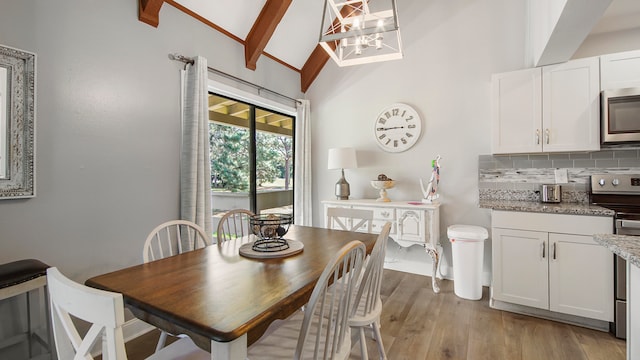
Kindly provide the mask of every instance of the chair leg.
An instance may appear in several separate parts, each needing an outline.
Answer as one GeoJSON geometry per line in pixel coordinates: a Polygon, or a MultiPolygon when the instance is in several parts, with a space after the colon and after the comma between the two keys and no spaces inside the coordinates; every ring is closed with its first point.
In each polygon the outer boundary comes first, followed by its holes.
{"type": "Polygon", "coordinates": [[[27,291],[26,294],[27,319],[27,333],[28,353],[28,357],[30,360],[33,356],[32,341],[33,334],[32,325],[32,312],[31,295],[31,291],[27,291]]]}
{"type": "Polygon", "coordinates": [[[43,289],[43,293],[45,312],[44,312],[46,320],[45,322],[46,330],[47,344],[46,348],[50,356],[54,359],[53,354],[55,351],[55,347],[54,342],[52,325],[51,320],[50,308],[49,303],[48,288],[45,286],[43,289]]]}
{"type": "Polygon", "coordinates": [[[368,352],[366,344],[365,327],[361,326],[358,328],[360,336],[359,342],[360,340],[361,358],[363,360],[368,360],[368,352]]]}
{"type": "Polygon", "coordinates": [[[371,324],[371,325],[377,345],[379,353],[379,356],[381,360],[387,360],[387,359],[381,335],[379,323],[378,321],[375,322],[371,324]]]}
{"type": "Polygon", "coordinates": [[[161,333],[155,351],[157,352],[165,346],[166,341],[167,337],[167,333],[165,331],[161,331],[161,333]]]}

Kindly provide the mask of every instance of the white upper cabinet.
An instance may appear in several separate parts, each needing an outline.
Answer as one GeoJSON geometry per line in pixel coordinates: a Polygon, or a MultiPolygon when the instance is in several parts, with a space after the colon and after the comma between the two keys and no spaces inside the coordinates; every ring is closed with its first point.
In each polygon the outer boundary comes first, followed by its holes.
{"type": "Polygon", "coordinates": [[[542,150],[540,128],[542,120],[541,75],[540,67],[506,73],[494,74],[492,78],[492,147],[493,153],[519,153],[538,152],[542,150]]]}
{"type": "Polygon", "coordinates": [[[626,88],[633,87],[640,87],[640,50],[604,55],[600,57],[601,86],[601,90],[626,88]]]}
{"type": "Polygon", "coordinates": [[[600,150],[600,115],[599,58],[594,57],[570,61],[562,64],[546,66],[542,68],[542,100],[543,123],[541,129],[543,133],[543,151],[548,152],[581,151],[600,150]]]}
{"type": "Polygon", "coordinates": [[[494,154],[600,150],[599,127],[600,120],[599,105],[599,59],[595,57],[570,61],[565,63],[493,75],[492,80],[492,150],[494,154]]]}

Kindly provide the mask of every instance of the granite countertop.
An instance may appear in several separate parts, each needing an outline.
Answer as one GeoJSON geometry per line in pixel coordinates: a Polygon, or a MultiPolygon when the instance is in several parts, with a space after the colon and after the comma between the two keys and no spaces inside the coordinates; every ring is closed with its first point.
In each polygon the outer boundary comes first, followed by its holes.
{"type": "Polygon", "coordinates": [[[545,213],[575,215],[611,216],[615,215],[614,211],[603,207],[582,203],[545,203],[530,201],[491,200],[479,200],[479,208],[486,208],[496,210],[545,213]]]}
{"type": "Polygon", "coordinates": [[[594,241],[604,246],[616,254],[627,260],[629,262],[638,267],[640,267],[640,236],[621,235],[609,234],[595,234],[593,237],[594,241]]]}

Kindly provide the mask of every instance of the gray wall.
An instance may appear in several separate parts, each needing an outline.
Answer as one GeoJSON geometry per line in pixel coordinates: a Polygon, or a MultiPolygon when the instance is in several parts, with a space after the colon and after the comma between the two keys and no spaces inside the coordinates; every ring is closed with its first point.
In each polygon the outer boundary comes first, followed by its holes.
{"type": "Polygon", "coordinates": [[[161,222],[179,217],[179,157],[180,143],[179,74],[182,64],[168,59],[168,54],[176,52],[188,56],[201,55],[207,58],[210,66],[293,97],[300,97],[298,74],[264,57],[260,59],[255,72],[245,69],[242,46],[167,4],[162,7],[159,27],[155,28],[138,21],[136,0],[3,0],[0,4],[0,43],[37,53],[37,111],[36,198],[25,200],[0,200],[0,263],[25,258],[37,258],[60,269],[75,280],[83,281],[90,276],[142,262],[141,248],[148,232],[161,222]]]}

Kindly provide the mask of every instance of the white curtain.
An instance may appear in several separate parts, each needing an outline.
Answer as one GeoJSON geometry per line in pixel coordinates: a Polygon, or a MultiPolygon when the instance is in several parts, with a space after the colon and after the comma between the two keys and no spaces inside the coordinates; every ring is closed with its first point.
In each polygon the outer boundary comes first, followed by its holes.
{"type": "Polygon", "coordinates": [[[191,221],[203,227],[207,234],[212,235],[213,233],[211,214],[211,170],[209,156],[209,130],[207,85],[208,81],[208,70],[206,58],[198,56],[194,60],[194,64],[186,67],[182,79],[182,138],[180,188],[180,200],[181,204],[180,215],[182,219],[191,221]]]}
{"type": "Polygon", "coordinates": [[[294,176],[294,223],[298,225],[312,226],[312,201],[311,144],[310,104],[309,100],[297,100],[301,102],[297,106],[297,113],[295,129],[295,162],[294,167],[295,171],[294,176]]]}

